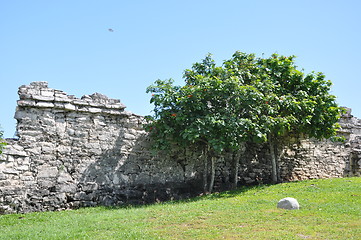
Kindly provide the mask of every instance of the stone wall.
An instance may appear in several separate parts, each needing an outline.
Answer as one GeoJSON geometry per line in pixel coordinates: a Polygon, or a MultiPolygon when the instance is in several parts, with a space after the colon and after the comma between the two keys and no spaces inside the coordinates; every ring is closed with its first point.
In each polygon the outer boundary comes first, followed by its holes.
{"type": "MultiPolygon", "coordinates": [[[[118,100],[110,99],[101,94],[86,95],[79,99],[67,94],[62,91],[49,88],[46,82],[35,82],[27,86],[20,86],[19,91],[19,100],[15,115],[17,122],[17,131],[18,139],[8,139],[8,144],[0,158],[0,213],[40,211],[74,208],[81,206],[139,204],[194,196],[202,191],[203,164],[198,160],[198,151],[180,149],[166,155],[159,154],[155,155],[150,150],[151,143],[143,129],[144,118],[124,110],[125,106],[118,100]]],[[[361,121],[355,118],[349,112],[341,119],[342,133],[348,138],[346,143],[319,142],[307,139],[300,140],[296,138],[290,141],[279,164],[281,178],[286,181],[314,178],[337,177],[360,174],[361,156],[360,138],[361,134],[361,121]]],[[[270,181],[270,168],[268,152],[264,146],[247,144],[245,153],[240,157],[239,179],[240,184],[252,184],[270,181]]],[[[226,156],[218,160],[216,175],[216,189],[226,189],[230,186],[233,170],[231,156],[226,156]]]]}
{"type": "Polygon", "coordinates": [[[346,138],[345,142],[320,141],[312,139],[303,139],[295,141],[286,148],[281,165],[283,179],[292,181],[297,180],[320,178],[342,177],[347,176],[361,176],[361,120],[353,117],[351,114],[351,109],[347,109],[347,113],[343,115],[339,122],[341,129],[338,135],[342,135],[346,138]]]}

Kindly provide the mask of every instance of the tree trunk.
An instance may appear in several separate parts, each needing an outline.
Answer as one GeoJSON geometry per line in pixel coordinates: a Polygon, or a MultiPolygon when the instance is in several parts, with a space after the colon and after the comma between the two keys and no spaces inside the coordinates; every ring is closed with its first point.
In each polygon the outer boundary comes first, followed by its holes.
{"type": "Polygon", "coordinates": [[[239,165],[240,151],[242,150],[238,150],[236,153],[233,153],[233,172],[234,170],[233,174],[232,185],[232,189],[236,189],[238,184],[238,177],[239,165]]]}
{"type": "Polygon", "coordinates": [[[213,155],[211,158],[211,175],[209,187],[209,192],[210,194],[213,190],[215,175],[215,158],[213,155]]]}
{"type": "Polygon", "coordinates": [[[278,175],[277,162],[277,158],[275,152],[275,148],[273,140],[270,136],[268,139],[270,151],[271,158],[272,172],[271,170],[272,183],[277,183],[278,181],[278,175]]]}
{"type": "Polygon", "coordinates": [[[206,146],[203,150],[202,152],[203,156],[204,165],[203,178],[203,193],[205,194],[207,192],[208,184],[208,178],[207,180],[208,172],[208,146],[206,146]]]}
{"type": "Polygon", "coordinates": [[[281,156],[283,155],[281,151],[281,153],[279,153],[279,148],[278,150],[279,145],[277,144],[275,144],[275,151],[276,161],[277,177],[277,181],[279,184],[282,180],[281,179],[280,162],[281,156]]]}

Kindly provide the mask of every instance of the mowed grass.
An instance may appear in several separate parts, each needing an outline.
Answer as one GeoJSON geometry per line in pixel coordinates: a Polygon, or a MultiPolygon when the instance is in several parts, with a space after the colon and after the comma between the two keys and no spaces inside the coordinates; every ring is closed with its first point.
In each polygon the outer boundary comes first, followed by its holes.
{"type": "Polygon", "coordinates": [[[236,191],[217,193],[184,201],[170,202],[144,206],[115,208],[98,207],[67,211],[5,215],[0,215],[0,239],[283,239],[361,239],[361,178],[343,178],[339,179],[315,180],[241,188],[236,191]],[[301,210],[290,210],[276,209],[277,202],[283,197],[295,197],[301,205],[301,210]]]}

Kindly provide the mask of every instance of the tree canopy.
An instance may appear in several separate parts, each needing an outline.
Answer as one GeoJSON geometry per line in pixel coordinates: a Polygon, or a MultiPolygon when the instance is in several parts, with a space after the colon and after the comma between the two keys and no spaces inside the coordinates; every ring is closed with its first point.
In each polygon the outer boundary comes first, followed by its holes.
{"type": "Polygon", "coordinates": [[[294,62],[295,56],[286,57],[274,54],[269,58],[259,58],[257,61],[259,71],[258,74],[260,82],[267,86],[263,91],[265,97],[266,107],[262,113],[262,123],[267,136],[267,140],[270,145],[270,150],[272,161],[272,181],[275,182],[279,181],[278,177],[277,160],[279,153],[279,141],[290,133],[301,134],[319,139],[327,138],[341,139],[336,136],[339,126],[337,122],[344,110],[336,104],[336,97],[330,93],[332,82],[325,79],[325,75],[320,72],[313,72],[306,74],[298,69],[294,62]]]}
{"type": "Polygon", "coordinates": [[[193,64],[192,68],[184,71],[185,86],[173,86],[173,79],[165,80],[158,80],[146,90],[152,94],[151,101],[154,105],[154,115],[147,118],[150,120],[146,127],[153,139],[155,148],[159,150],[169,149],[176,145],[184,147],[192,145],[200,146],[213,156],[222,154],[226,151],[237,151],[244,142],[269,142],[272,167],[273,182],[277,181],[276,172],[277,151],[279,140],[290,133],[302,133],[310,137],[321,139],[335,136],[338,127],[337,122],[343,110],[335,102],[336,97],[330,94],[331,81],[325,79],[325,74],[312,72],[307,74],[297,69],[293,56],[286,57],[275,54],[267,58],[256,58],[254,54],[236,52],[230,60],[225,60],[221,66],[217,66],[210,54],[201,62],[193,64]]]}
{"type": "Polygon", "coordinates": [[[199,144],[208,146],[215,152],[219,153],[229,149],[237,149],[240,143],[251,140],[252,141],[263,137],[260,127],[257,123],[256,119],[260,113],[258,106],[258,102],[262,101],[263,96],[261,92],[253,86],[245,84],[240,77],[235,77],[233,73],[226,68],[216,66],[209,54],[201,63],[194,64],[192,68],[185,71],[184,76],[186,83],[183,87],[177,86],[173,86],[173,80],[157,80],[154,85],[148,87],[147,92],[153,92],[151,102],[155,106],[154,111],[154,115],[147,129],[153,133],[153,136],[156,141],[156,147],[160,149],[168,149],[169,145],[175,144],[180,145],[199,144]]]}

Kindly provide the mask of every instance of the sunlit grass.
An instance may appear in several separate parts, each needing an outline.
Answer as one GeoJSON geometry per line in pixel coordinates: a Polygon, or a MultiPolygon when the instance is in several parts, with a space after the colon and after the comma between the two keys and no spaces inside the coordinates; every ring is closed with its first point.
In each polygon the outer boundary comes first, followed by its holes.
{"type": "Polygon", "coordinates": [[[251,187],[245,187],[235,191],[214,194],[190,199],[186,201],[170,202],[145,206],[112,208],[100,207],[58,212],[5,215],[0,216],[0,239],[361,239],[361,178],[345,178],[339,179],[317,180],[251,187]],[[290,211],[276,208],[277,201],[285,197],[295,197],[299,202],[302,209],[290,211]]]}

